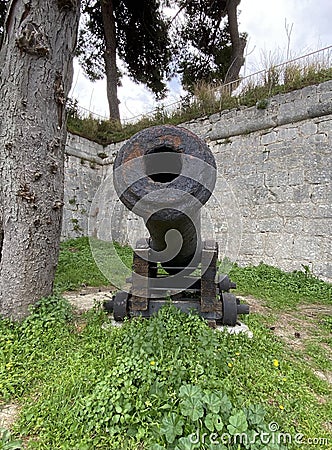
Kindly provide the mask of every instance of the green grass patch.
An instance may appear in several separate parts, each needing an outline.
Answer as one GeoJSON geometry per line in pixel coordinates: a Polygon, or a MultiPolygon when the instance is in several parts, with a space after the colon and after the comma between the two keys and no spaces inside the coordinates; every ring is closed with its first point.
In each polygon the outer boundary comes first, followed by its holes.
{"type": "Polygon", "coordinates": [[[291,354],[273,335],[260,318],[254,315],[247,319],[255,337],[235,336],[210,329],[199,316],[184,314],[170,305],[163,308],[150,320],[134,320],[126,322],[122,328],[112,327],[109,318],[99,308],[89,312],[78,327],[65,301],[54,299],[41,301],[30,318],[21,324],[13,324],[7,321],[1,321],[2,370],[0,374],[0,393],[5,401],[18,400],[22,407],[20,418],[15,427],[15,437],[28,441],[28,449],[155,449],[212,449],[231,450],[296,449],[297,445],[266,445],[256,438],[256,442],[246,446],[233,443],[236,434],[244,434],[250,442],[255,434],[269,433],[271,441],[279,433],[287,433],[293,436],[301,432],[306,438],[321,437],[332,439],[323,425],[331,414],[330,390],[327,384],[317,378],[303,362],[294,360],[291,354]],[[207,439],[215,432],[213,439],[224,434],[229,437],[229,444],[218,447],[207,439]],[[280,428],[273,435],[271,423],[277,423],[280,428]],[[319,395],[327,399],[325,405],[318,402],[319,395]]]}
{"type": "Polygon", "coordinates": [[[86,237],[79,237],[81,238],[71,239],[65,242],[61,243],[59,259],[55,281],[55,287],[57,291],[75,290],[83,286],[105,286],[110,284],[110,277],[116,281],[119,278],[121,269],[113,257],[115,253],[119,259],[130,269],[132,262],[132,250],[128,247],[113,243],[101,241],[86,237]],[[96,259],[100,264],[99,268],[96,263],[96,259]],[[102,274],[100,267],[105,269],[102,274]],[[104,274],[108,275],[107,278],[104,274]]]}
{"type": "MultiPolygon", "coordinates": [[[[325,443],[332,443],[329,419],[332,415],[332,388],[316,374],[314,370],[331,371],[330,335],[331,321],[324,311],[318,318],[314,334],[297,353],[276,337],[270,327],[272,318],[254,314],[243,318],[255,336],[251,339],[244,335],[238,336],[210,329],[200,317],[194,314],[186,315],[168,304],[149,320],[137,319],[126,321],[121,328],[112,326],[110,317],[97,306],[83,316],[77,316],[65,299],[57,295],[40,301],[32,311],[31,316],[21,323],[13,323],[7,320],[0,321],[0,403],[17,402],[21,408],[20,416],[15,424],[12,435],[0,431],[0,448],[20,448],[19,440],[24,441],[27,449],[104,450],[195,450],[296,450],[299,446],[294,437],[303,435],[301,449],[310,450],[308,439],[321,438],[322,448],[329,448],[325,443]],[[234,439],[242,435],[242,444],[234,439]],[[223,435],[227,441],[221,441],[223,435]]],[[[281,305],[290,309],[300,302],[329,304],[330,286],[312,277],[308,271],[287,274],[277,269],[262,264],[256,267],[241,268],[234,265],[230,275],[238,284],[239,291],[261,296],[270,307],[272,315],[279,316],[281,305]]],[[[76,288],[83,284],[96,285],[108,282],[97,268],[87,238],[79,238],[62,243],[56,284],[59,289],[76,288]]],[[[132,249],[115,245],[127,267],[131,267],[132,249]]],[[[108,248],[103,242],[93,242],[94,254],[104,255],[108,248]]]]}
{"type": "Polygon", "coordinates": [[[265,301],[267,305],[275,309],[292,308],[296,307],[300,303],[316,303],[331,305],[332,297],[332,285],[321,280],[312,275],[306,270],[302,271],[286,272],[274,267],[262,263],[257,266],[240,267],[234,264],[230,272],[231,277],[237,284],[237,292],[246,295],[250,294],[265,301]]]}

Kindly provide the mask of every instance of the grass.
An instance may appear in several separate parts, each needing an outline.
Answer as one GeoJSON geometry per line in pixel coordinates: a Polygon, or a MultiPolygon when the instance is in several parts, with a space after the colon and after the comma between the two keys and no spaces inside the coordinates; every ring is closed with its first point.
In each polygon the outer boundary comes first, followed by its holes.
{"type": "Polygon", "coordinates": [[[110,256],[117,253],[121,260],[125,261],[126,266],[131,268],[132,250],[128,247],[122,247],[116,243],[112,244],[93,240],[85,237],[75,239],[71,239],[61,243],[61,248],[57,270],[55,284],[56,291],[60,292],[77,289],[83,286],[98,286],[109,285],[110,283],[106,277],[99,269],[95,262],[94,256],[102,265],[102,258],[106,258],[107,262],[110,261],[110,265],[105,272],[111,271],[114,278],[117,268],[113,257],[113,265],[110,256]]]}
{"type": "Polygon", "coordinates": [[[174,110],[168,110],[162,106],[157,109],[153,115],[144,116],[135,123],[129,123],[122,126],[119,122],[98,120],[88,117],[81,116],[74,101],[69,107],[68,127],[69,131],[104,145],[125,140],[137,132],[148,127],[167,123],[177,125],[195,119],[213,114],[224,110],[241,106],[252,106],[256,105],[258,109],[265,109],[268,105],[268,99],[274,95],[288,92],[332,79],[332,67],[326,67],[318,61],[304,67],[296,63],[282,66],[273,66],[262,74],[263,78],[247,84],[237,96],[232,95],[232,89],[225,90],[224,86],[219,87],[219,92],[217,96],[218,87],[202,82],[196,86],[193,97],[185,97],[174,110]]]}
{"type": "MultiPolygon", "coordinates": [[[[3,403],[14,402],[20,404],[20,416],[14,426],[11,439],[3,435],[6,440],[0,448],[6,449],[12,440],[21,440],[28,449],[119,450],[201,449],[208,450],[282,450],[299,448],[294,438],[303,435],[301,449],[310,450],[309,439],[321,439],[316,448],[329,449],[331,445],[332,390],[330,385],[315,374],[316,370],[331,372],[331,354],[327,348],[331,331],[331,316],[323,312],[314,323],[313,337],[296,351],[275,335],[271,326],[271,317],[253,313],[244,319],[255,335],[251,340],[245,335],[236,336],[210,329],[202,319],[194,314],[186,316],[169,304],[150,320],[133,320],[125,322],[121,328],[113,327],[108,316],[97,306],[83,316],[78,316],[64,299],[57,295],[39,302],[29,318],[21,324],[0,320],[0,393],[3,403]],[[246,446],[239,443],[240,435],[256,442],[246,446]],[[213,443],[223,435],[230,441],[217,445],[213,443]],[[278,440],[286,439],[286,445],[278,444],[278,440]],[[270,444],[261,441],[270,437],[270,444]]],[[[247,268],[233,267],[232,277],[238,284],[240,291],[263,297],[273,317],[281,316],[280,305],[292,312],[295,306],[331,304],[326,296],[330,292],[330,285],[316,280],[307,273],[286,274],[274,268],[261,265],[247,268]],[[286,293],[279,302],[280,294],[283,289],[286,293]]],[[[103,285],[108,282],[95,266],[87,238],[80,238],[63,243],[56,280],[58,290],[78,287],[82,284],[103,285]]],[[[131,249],[116,246],[128,265],[131,258],[131,249]]]]}
{"type": "MultiPolygon", "coordinates": [[[[287,273],[277,268],[263,264],[257,266],[241,267],[233,265],[229,275],[237,282],[237,293],[245,295],[250,294],[264,300],[266,304],[275,309],[292,308],[303,302],[326,304],[332,304],[332,286],[314,277],[304,265],[303,270],[287,273]]],[[[61,244],[61,250],[55,285],[60,292],[79,288],[82,284],[92,286],[108,285],[112,279],[116,285],[118,280],[116,271],[119,270],[114,261],[115,252],[129,269],[132,261],[132,249],[128,246],[123,247],[116,243],[112,244],[83,237],[69,240],[61,244]],[[100,267],[104,266],[102,263],[104,259],[110,267],[103,273],[108,273],[109,278],[105,277],[97,267],[93,255],[97,258],[100,267]],[[94,250],[94,255],[91,251],[91,246],[94,250]],[[111,254],[113,260],[109,259],[111,254]]]]}
{"type": "Polygon", "coordinates": [[[234,265],[230,273],[231,277],[236,280],[238,292],[244,295],[249,294],[261,299],[269,306],[277,310],[294,308],[301,303],[322,304],[331,305],[332,301],[332,286],[318,279],[306,270],[287,273],[277,268],[262,263],[257,266],[239,267],[234,265]]]}

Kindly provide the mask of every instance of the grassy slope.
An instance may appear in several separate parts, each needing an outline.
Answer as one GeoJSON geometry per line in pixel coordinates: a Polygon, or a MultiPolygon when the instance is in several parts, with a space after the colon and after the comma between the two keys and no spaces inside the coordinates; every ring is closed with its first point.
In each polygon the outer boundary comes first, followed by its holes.
{"type": "Polygon", "coordinates": [[[117,122],[96,120],[90,117],[84,118],[74,109],[70,112],[68,120],[68,130],[72,133],[77,134],[103,145],[107,145],[114,142],[120,142],[130,137],[139,131],[148,127],[167,123],[177,125],[195,119],[213,114],[228,109],[244,106],[256,106],[260,109],[265,109],[268,104],[268,99],[277,94],[290,92],[308,86],[321,83],[332,79],[332,68],[326,67],[318,62],[309,66],[307,61],[304,67],[293,65],[279,69],[271,67],[266,76],[259,85],[249,84],[243,93],[237,97],[224,93],[220,99],[216,99],[216,88],[204,83],[197,87],[194,97],[189,101],[184,101],[176,110],[168,111],[162,107],[158,109],[154,115],[147,117],[143,116],[139,121],[122,126],[117,122]]]}
{"type": "MultiPolygon", "coordinates": [[[[304,274],[288,274],[262,265],[257,268],[234,268],[232,276],[238,282],[240,291],[261,296],[269,307],[269,315],[252,314],[244,319],[254,333],[254,338],[231,336],[210,330],[197,316],[187,316],[168,308],[149,321],[130,321],[120,329],[110,326],[109,318],[98,308],[83,317],[71,317],[67,303],[56,297],[43,302],[30,318],[21,325],[0,321],[1,362],[0,371],[0,392],[4,402],[15,401],[22,405],[21,416],[15,427],[15,433],[28,443],[28,448],[45,449],[119,449],[202,448],[239,450],[237,446],[189,446],[187,436],[198,428],[203,432],[234,432],[234,425],[252,430],[267,429],[272,422],[278,423],[282,431],[292,434],[301,433],[307,438],[332,438],[329,421],[332,416],[331,386],[314,373],[316,368],[331,374],[331,317],[323,312],[316,321],[312,337],[296,352],[273,334],[271,324],[281,314],[280,303],[292,312],[296,306],[312,303],[331,305],[331,287],[304,274]],[[183,385],[195,385],[188,398],[183,390],[183,385]],[[224,409],[215,413],[213,404],[222,404],[224,409]],[[216,395],[219,400],[209,403],[210,395],[216,395]],[[216,415],[223,418],[224,427],[215,419],[216,415]],[[265,419],[258,404],[266,410],[265,419]]],[[[98,285],[106,282],[93,264],[87,240],[83,238],[63,243],[57,278],[57,288],[76,288],[81,282],[98,285]]],[[[252,449],[276,449],[280,447],[254,445],[252,449]]],[[[130,261],[130,249],[120,249],[130,261]]],[[[286,448],[297,449],[298,445],[289,444],[286,448]]],[[[313,447],[305,444],[300,447],[307,450],[313,447]]],[[[322,444],[320,448],[330,448],[322,444]]]]}

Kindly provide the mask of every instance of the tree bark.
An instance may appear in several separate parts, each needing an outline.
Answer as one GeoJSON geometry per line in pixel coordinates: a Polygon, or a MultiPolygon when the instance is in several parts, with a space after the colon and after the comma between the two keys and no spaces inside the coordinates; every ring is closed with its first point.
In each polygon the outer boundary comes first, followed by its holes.
{"type": "Polygon", "coordinates": [[[246,44],[246,38],[240,37],[238,27],[237,7],[241,0],[227,0],[226,7],[228,18],[232,48],[231,63],[225,78],[225,83],[227,83],[238,80],[240,71],[243,65],[245,60],[244,56],[244,52],[246,44]]]}
{"type": "Polygon", "coordinates": [[[107,87],[107,94],[109,106],[110,118],[111,120],[120,121],[119,102],[117,95],[117,88],[118,78],[116,58],[116,33],[115,20],[112,0],[101,0],[101,7],[103,26],[104,31],[105,49],[104,56],[107,87]]]}
{"type": "Polygon", "coordinates": [[[63,204],[64,148],[66,137],[66,125],[65,102],[72,82],[72,62],[76,41],[79,16],[80,0],[12,0],[9,5],[0,55],[0,89],[2,100],[0,107],[0,241],[0,315],[18,320],[28,315],[30,306],[42,297],[48,296],[52,293],[54,277],[58,259],[63,204]]]}

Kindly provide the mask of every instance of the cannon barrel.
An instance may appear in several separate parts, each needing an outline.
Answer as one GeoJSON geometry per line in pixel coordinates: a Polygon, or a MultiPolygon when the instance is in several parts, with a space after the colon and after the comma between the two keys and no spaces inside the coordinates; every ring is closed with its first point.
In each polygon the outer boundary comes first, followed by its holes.
{"type": "Polygon", "coordinates": [[[114,165],[114,185],[119,198],[127,208],[143,218],[150,235],[151,259],[156,262],[160,262],[169,273],[174,273],[182,267],[194,267],[199,264],[201,252],[200,208],[205,204],[211,195],[216,181],[216,165],[215,160],[208,146],[194,134],[186,129],[168,125],[163,125],[149,128],[136,134],[124,144],[118,153],[114,165]]]}
{"type": "Polygon", "coordinates": [[[228,291],[237,287],[225,274],[217,277],[218,265],[218,243],[212,238],[201,240],[201,208],[211,196],[216,182],[216,166],[214,158],[207,145],[193,133],[183,128],[166,125],[152,127],[138,133],[125,143],[117,154],[114,165],[113,180],[118,197],[129,210],[142,217],[149,232],[150,240],[139,239],[134,247],[132,277],[126,281],[131,284],[126,290],[117,292],[113,299],[105,308],[114,313],[114,319],[120,321],[127,317],[141,316],[149,318],[165,304],[168,297],[181,311],[190,312],[193,308],[213,326],[219,324],[236,326],[238,314],[246,314],[250,311],[246,305],[241,305],[239,300],[228,291]],[[168,273],[166,276],[157,263],[161,264],[168,273]]]}

